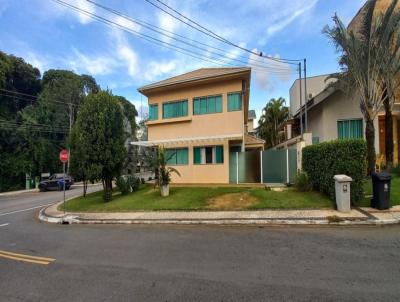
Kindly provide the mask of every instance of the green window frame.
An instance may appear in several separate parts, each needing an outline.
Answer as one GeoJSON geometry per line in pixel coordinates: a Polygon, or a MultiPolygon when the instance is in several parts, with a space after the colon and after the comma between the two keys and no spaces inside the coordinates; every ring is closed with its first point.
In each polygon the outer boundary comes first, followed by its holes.
{"type": "Polygon", "coordinates": [[[194,165],[215,164],[223,164],[224,162],[224,154],[223,147],[222,145],[219,145],[215,146],[208,146],[194,147],[193,150],[193,156],[194,154],[193,161],[194,165]]]}
{"type": "Polygon", "coordinates": [[[167,165],[188,165],[188,148],[174,148],[170,149],[166,149],[166,159],[167,165]]]}
{"type": "Polygon", "coordinates": [[[236,92],[232,93],[228,93],[228,112],[237,111],[243,110],[242,109],[242,93],[240,92],[236,92]]]}
{"type": "Polygon", "coordinates": [[[188,115],[188,100],[177,100],[179,101],[175,101],[163,103],[163,119],[174,118],[186,116],[188,115]]]}
{"type": "Polygon", "coordinates": [[[347,120],[337,120],[338,139],[359,139],[363,138],[363,120],[361,119],[351,119],[347,120]]]}
{"type": "Polygon", "coordinates": [[[154,105],[149,105],[149,119],[150,121],[155,120],[159,119],[158,118],[158,104],[152,104],[154,105]]]}
{"type": "Polygon", "coordinates": [[[193,98],[193,114],[196,115],[208,114],[217,113],[221,113],[222,111],[222,95],[212,95],[214,96],[198,97],[193,98]]]}

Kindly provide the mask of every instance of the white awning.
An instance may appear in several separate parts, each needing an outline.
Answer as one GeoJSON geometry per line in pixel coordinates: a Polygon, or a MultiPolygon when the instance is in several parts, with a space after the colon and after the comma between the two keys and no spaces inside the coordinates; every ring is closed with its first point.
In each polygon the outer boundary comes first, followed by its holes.
{"type": "Polygon", "coordinates": [[[244,135],[240,134],[231,134],[229,135],[210,136],[198,137],[194,137],[178,138],[161,140],[145,141],[139,141],[131,142],[132,145],[148,147],[152,147],[160,145],[172,145],[192,143],[216,142],[220,141],[233,140],[242,140],[244,135]]]}

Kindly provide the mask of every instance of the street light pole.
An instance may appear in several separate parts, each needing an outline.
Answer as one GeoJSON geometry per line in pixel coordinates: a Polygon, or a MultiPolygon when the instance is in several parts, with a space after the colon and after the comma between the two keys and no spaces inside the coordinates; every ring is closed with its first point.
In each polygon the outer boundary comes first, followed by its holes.
{"type": "Polygon", "coordinates": [[[303,97],[302,92],[302,73],[301,62],[298,63],[299,79],[299,83],[300,101],[300,121],[301,137],[303,134],[303,121],[302,98],[303,97]]]}
{"type": "Polygon", "coordinates": [[[308,132],[308,119],[307,104],[308,100],[307,89],[307,69],[306,64],[307,66],[307,61],[305,57],[304,62],[304,87],[305,93],[304,91],[305,97],[305,132],[308,132]]]}

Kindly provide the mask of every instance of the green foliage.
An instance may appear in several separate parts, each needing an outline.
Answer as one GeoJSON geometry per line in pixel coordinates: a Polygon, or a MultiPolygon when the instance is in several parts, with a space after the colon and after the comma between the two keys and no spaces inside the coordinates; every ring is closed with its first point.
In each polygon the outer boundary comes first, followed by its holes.
{"type": "Polygon", "coordinates": [[[282,139],[280,132],[280,128],[284,122],[288,119],[289,115],[288,107],[284,106],[286,101],[283,97],[278,99],[271,99],[263,109],[263,113],[259,120],[259,124],[257,130],[258,136],[266,141],[267,147],[268,148],[272,147],[280,143],[282,139]]]}
{"type": "Polygon", "coordinates": [[[338,174],[344,174],[350,176],[353,180],[351,187],[351,200],[354,205],[362,200],[363,196],[363,179],[365,178],[367,169],[366,160],[366,156],[367,150],[365,140],[338,140],[336,141],[326,142],[310,146],[303,148],[302,155],[302,165],[303,169],[308,175],[314,188],[328,195],[333,199],[335,198],[335,187],[333,177],[338,174]]]}
{"type": "Polygon", "coordinates": [[[134,176],[130,175],[126,176],[119,176],[116,181],[116,186],[117,184],[118,189],[121,193],[123,195],[127,194],[131,192],[135,192],[139,190],[140,184],[140,179],[134,176]]]}
{"type": "Polygon", "coordinates": [[[112,192],[112,180],[119,175],[126,155],[126,150],[124,145],[125,139],[123,124],[123,115],[120,104],[117,98],[107,91],[102,91],[96,94],[89,94],[87,97],[78,114],[77,120],[73,128],[71,158],[71,164],[83,170],[81,173],[85,174],[89,180],[93,181],[97,179],[102,179],[105,191],[104,198],[105,202],[111,200],[112,192]],[[75,151],[79,154],[85,156],[74,156],[75,151]]]}
{"type": "Polygon", "coordinates": [[[171,167],[167,167],[167,161],[165,149],[163,147],[159,147],[157,155],[156,166],[158,170],[158,175],[159,185],[162,186],[167,185],[170,183],[171,179],[171,173],[176,173],[180,177],[180,173],[175,168],[171,167]]]}
{"type": "Polygon", "coordinates": [[[295,187],[297,191],[302,192],[307,192],[312,191],[313,187],[309,177],[307,173],[303,172],[299,172],[296,176],[295,183],[295,187]]]}

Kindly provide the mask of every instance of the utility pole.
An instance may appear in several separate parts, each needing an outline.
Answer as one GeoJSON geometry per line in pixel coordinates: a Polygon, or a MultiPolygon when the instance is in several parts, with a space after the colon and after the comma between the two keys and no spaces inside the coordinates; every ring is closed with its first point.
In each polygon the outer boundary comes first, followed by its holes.
{"type": "Polygon", "coordinates": [[[298,63],[299,79],[299,83],[300,105],[300,121],[301,137],[303,134],[303,121],[302,98],[303,97],[302,92],[302,73],[301,62],[298,63]]]}
{"type": "Polygon", "coordinates": [[[306,68],[307,61],[305,57],[304,60],[304,81],[305,99],[305,132],[308,132],[308,115],[307,104],[308,100],[307,89],[307,66],[306,68]]]}
{"type": "MultiPolygon", "coordinates": [[[[71,134],[72,127],[73,121],[73,117],[74,111],[73,104],[71,103],[69,103],[69,134],[71,134]]],[[[67,165],[67,174],[69,174],[70,166],[70,160],[68,160],[67,165]]],[[[70,151],[68,148],[68,152],[70,155],[70,151]]],[[[65,167],[65,164],[64,165],[65,167]]],[[[65,174],[65,171],[64,172],[65,174]]]]}

